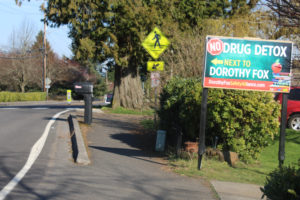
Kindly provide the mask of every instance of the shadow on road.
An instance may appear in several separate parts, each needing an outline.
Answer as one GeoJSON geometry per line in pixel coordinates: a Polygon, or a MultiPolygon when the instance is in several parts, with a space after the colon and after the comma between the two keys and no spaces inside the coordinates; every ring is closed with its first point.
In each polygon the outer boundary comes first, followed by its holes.
{"type": "MultiPolygon", "coordinates": [[[[65,122],[68,120],[61,118],[55,118],[56,121],[61,121],[65,122]]],[[[44,117],[43,120],[45,120],[49,121],[53,119],[52,117],[44,117]]]]}
{"type": "MultiPolygon", "coordinates": [[[[6,196],[5,200],[16,199],[26,199],[31,198],[29,199],[45,200],[56,199],[60,196],[64,194],[63,186],[62,187],[56,183],[54,175],[52,180],[45,181],[45,184],[55,185],[55,189],[47,190],[48,191],[42,190],[37,191],[33,188],[37,183],[41,181],[45,174],[44,168],[42,167],[35,170],[34,173],[28,172],[29,176],[25,176],[25,178],[21,180],[13,190],[6,196]]],[[[14,161],[8,157],[2,156],[0,158],[1,163],[0,170],[0,191],[2,191],[5,186],[16,176],[18,169],[14,169],[14,170],[10,167],[6,166],[6,163],[12,164],[18,162],[15,158],[14,161]]]]}

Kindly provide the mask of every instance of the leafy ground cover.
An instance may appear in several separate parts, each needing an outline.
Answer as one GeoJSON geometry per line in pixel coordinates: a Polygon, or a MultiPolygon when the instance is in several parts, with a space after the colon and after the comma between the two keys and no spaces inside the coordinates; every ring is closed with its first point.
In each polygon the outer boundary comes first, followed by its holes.
{"type": "MultiPolygon", "coordinates": [[[[231,167],[225,162],[221,162],[215,159],[204,159],[202,163],[202,168],[199,172],[197,169],[197,155],[194,155],[194,158],[188,159],[178,159],[174,158],[169,160],[170,167],[177,173],[184,175],[195,177],[199,176],[204,177],[210,180],[232,181],[233,182],[250,183],[262,185],[265,183],[267,175],[276,168],[278,167],[278,151],[279,145],[278,138],[275,138],[271,145],[265,148],[262,152],[259,158],[256,162],[250,164],[246,164],[239,162],[235,168],[231,167]]],[[[284,165],[290,165],[294,164],[297,165],[300,158],[300,133],[287,129],[285,156],[286,154],[284,165]]]]}

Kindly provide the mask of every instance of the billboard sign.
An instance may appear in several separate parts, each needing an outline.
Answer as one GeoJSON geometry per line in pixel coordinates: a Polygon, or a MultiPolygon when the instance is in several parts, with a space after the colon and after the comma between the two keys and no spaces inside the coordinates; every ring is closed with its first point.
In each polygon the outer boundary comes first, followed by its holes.
{"type": "Polygon", "coordinates": [[[207,88],[220,88],[231,89],[250,90],[289,93],[291,82],[291,65],[292,43],[287,41],[264,40],[248,38],[238,38],[214,36],[207,36],[206,41],[206,51],[204,77],[203,86],[207,88]]]}

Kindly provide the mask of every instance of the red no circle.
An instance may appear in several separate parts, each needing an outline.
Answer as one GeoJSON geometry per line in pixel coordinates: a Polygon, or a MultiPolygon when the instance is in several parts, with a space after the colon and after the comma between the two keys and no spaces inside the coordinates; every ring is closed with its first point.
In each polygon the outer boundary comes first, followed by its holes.
{"type": "Polygon", "coordinates": [[[212,38],[214,39],[210,39],[207,44],[207,51],[212,55],[220,55],[222,52],[224,48],[224,44],[222,40],[221,42],[221,40],[217,38],[212,38]]]}

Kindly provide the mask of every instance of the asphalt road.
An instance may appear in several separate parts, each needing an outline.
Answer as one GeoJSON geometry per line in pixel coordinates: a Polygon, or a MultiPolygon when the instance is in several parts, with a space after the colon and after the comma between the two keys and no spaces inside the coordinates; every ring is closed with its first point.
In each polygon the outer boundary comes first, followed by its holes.
{"type": "Polygon", "coordinates": [[[58,110],[56,109],[35,109],[29,108],[25,109],[9,108],[0,108],[0,153],[0,188],[3,188],[6,183],[16,175],[16,174],[24,165],[28,157],[30,151],[35,142],[39,139],[49,120],[58,110]]]}
{"type": "MultiPolygon", "coordinates": [[[[27,161],[33,146],[41,137],[44,132],[46,126],[54,115],[71,106],[61,105],[11,105],[9,106],[1,106],[0,109],[0,182],[0,191],[16,176],[25,165],[27,161]]],[[[43,179],[42,179],[48,168],[50,157],[57,148],[52,146],[55,144],[57,123],[54,123],[50,128],[49,134],[41,153],[38,158],[33,164],[32,167],[25,176],[6,198],[7,199],[25,199],[26,194],[34,193],[35,188],[34,184],[41,184],[43,179]],[[15,197],[15,194],[21,192],[23,198],[15,197]]],[[[68,159],[68,153],[66,149],[65,159],[68,159]]],[[[37,199],[45,199],[37,196],[37,199]]],[[[57,121],[62,120],[60,117],[57,121]]],[[[77,105],[76,107],[82,107],[77,105]]],[[[63,145],[67,147],[67,144],[63,145]]],[[[30,197],[29,199],[34,199],[30,197]]]]}

